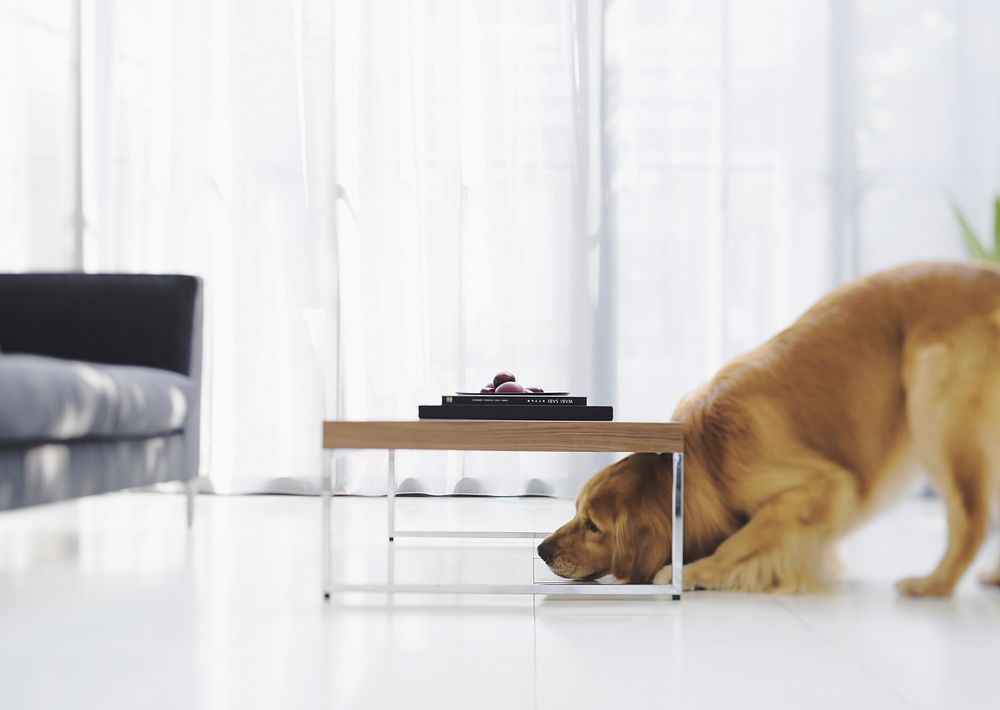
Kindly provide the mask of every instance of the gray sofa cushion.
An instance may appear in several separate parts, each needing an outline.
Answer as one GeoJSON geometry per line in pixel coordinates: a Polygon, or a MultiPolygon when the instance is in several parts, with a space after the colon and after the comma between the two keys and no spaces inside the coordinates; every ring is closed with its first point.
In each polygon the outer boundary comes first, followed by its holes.
{"type": "Polygon", "coordinates": [[[148,437],[182,431],[191,409],[196,386],[190,378],[170,371],[134,366],[106,365],[31,355],[0,355],[0,446],[8,446],[92,438],[148,437]]]}

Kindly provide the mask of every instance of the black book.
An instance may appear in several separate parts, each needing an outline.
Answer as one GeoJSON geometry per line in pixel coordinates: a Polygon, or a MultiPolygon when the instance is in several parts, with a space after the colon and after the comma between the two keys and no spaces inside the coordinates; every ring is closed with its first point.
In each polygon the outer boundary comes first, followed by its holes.
{"type": "Polygon", "coordinates": [[[515,405],[536,406],[541,405],[564,406],[585,406],[587,402],[587,396],[571,396],[549,395],[543,393],[528,395],[492,395],[488,394],[474,395],[442,395],[442,405],[456,405],[460,406],[473,405],[502,405],[506,406],[515,405]]]}
{"type": "Polygon", "coordinates": [[[510,420],[581,421],[613,421],[613,406],[591,406],[583,405],[577,406],[555,405],[550,406],[534,404],[529,405],[517,404],[498,406],[494,404],[484,405],[469,404],[465,405],[418,405],[418,415],[420,419],[510,420]]]}

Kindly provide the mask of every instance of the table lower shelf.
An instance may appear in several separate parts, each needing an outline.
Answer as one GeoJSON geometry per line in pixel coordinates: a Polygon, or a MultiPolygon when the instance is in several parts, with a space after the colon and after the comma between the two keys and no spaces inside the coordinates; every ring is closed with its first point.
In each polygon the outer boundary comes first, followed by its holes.
{"type": "Polygon", "coordinates": [[[531,531],[460,531],[456,530],[446,531],[418,530],[393,530],[390,539],[397,538],[435,538],[506,539],[523,539],[527,538],[542,539],[549,535],[551,531],[547,532],[531,531]]]}
{"type": "Polygon", "coordinates": [[[681,591],[673,585],[639,584],[605,584],[593,582],[543,582],[528,584],[352,584],[334,584],[324,597],[330,598],[331,594],[353,592],[376,593],[451,594],[521,594],[563,596],[670,596],[675,600],[679,600],[681,591]]]}
{"type": "MultiPolygon", "coordinates": [[[[675,584],[626,584],[611,582],[573,580],[556,578],[532,549],[532,582],[526,583],[394,583],[394,557],[395,543],[389,542],[389,582],[379,583],[339,583],[330,585],[324,595],[328,600],[331,594],[357,592],[363,593],[418,594],[519,594],[584,597],[668,596],[675,600],[681,599],[681,591],[675,584]]],[[[441,531],[419,530],[395,530],[395,536],[402,538],[468,538],[481,539],[544,538],[550,533],[542,531],[477,531],[459,530],[441,531]]]]}

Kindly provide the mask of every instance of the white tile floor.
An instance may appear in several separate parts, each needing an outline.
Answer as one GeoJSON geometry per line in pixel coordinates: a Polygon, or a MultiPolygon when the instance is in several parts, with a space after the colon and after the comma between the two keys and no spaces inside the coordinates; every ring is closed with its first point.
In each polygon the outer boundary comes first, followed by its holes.
{"type": "MultiPolygon", "coordinates": [[[[0,708],[211,708],[504,708],[999,708],[996,674],[1000,671],[1000,590],[980,589],[969,576],[952,601],[899,600],[891,589],[894,578],[930,569],[943,543],[943,523],[936,503],[911,499],[844,543],[842,552],[849,572],[841,588],[828,594],[794,597],[694,593],[677,603],[666,600],[555,600],[546,598],[353,595],[324,603],[319,595],[318,499],[283,497],[201,497],[192,534],[185,529],[180,496],[132,493],[0,514],[0,708]]],[[[524,581],[530,574],[529,542],[400,541],[395,554],[397,581],[524,581]]],[[[572,503],[552,500],[404,499],[398,504],[401,527],[551,527],[568,515],[572,503]]],[[[384,499],[335,499],[335,551],[340,568],[350,579],[385,579],[384,499]]],[[[980,569],[997,559],[993,539],[975,565],[980,569]]]]}

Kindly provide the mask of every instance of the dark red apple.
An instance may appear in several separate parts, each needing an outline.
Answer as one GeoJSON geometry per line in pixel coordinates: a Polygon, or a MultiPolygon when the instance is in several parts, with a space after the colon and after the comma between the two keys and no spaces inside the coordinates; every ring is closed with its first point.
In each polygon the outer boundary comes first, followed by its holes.
{"type": "Polygon", "coordinates": [[[512,381],[506,381],[497,386],[495,391],[497,394],[506,393],[525,393],[525,388],[521,385],[512,381]]]}
{"type": "Polygon", "coordinates": [[[507,371],[501,371],[495,375],[493,379],[493,383],[494,387],[498,387],[502,384],[510,382],[514,382],[516,378],[514,374],[507,371]]]}
{"type": "Polygon", "coordinates": [[[525,387],[525,390],[532,393],[544,393],[544,389],[537,387],[525,387]]]}
{"type": "Polygon", "coordinates": [[[492,384],[488,384],[481,388],[480,392],[483,393],[490,393],[490,394],[494,393],[495,389],[495,388],[492,384]]]}

